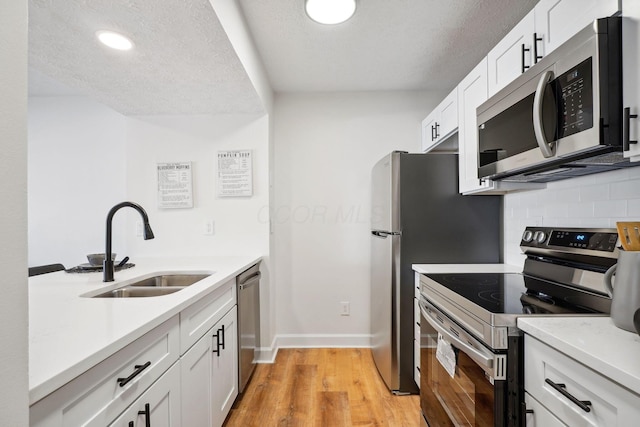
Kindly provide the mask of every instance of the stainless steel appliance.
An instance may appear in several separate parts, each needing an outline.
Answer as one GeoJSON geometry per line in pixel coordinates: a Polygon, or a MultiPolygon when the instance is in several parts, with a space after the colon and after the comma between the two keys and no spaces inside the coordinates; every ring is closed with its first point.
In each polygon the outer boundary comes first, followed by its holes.
{"type": "MultiPolygon", "coordinates": [[[[507,86],[477,108],[479,144],[479,178],[518,182],[545,182],[637,165],[624,158],[623,151],[629,149],[628,131],[623,135],[621,38],[621,17],[598,19],[538,62],[507,86]]],[[[629,114],[625,118],[628,130],[629,114]]]]}
{"type": "Polygon", "coordinates": [[[421,387],[420,391],[422,414],[431,427],[462,425],[487,426],[523,426],[524,397],[523,358],[523,334],[515,327],[518,316],[553,315],[604,315],[610,312],[611,300],[606,292],[603,281],[605,271],[616,262],[618,237],[615,229],[592,229],[527,227],[522,237],[521,248],[527,256],[522,273],[470,273],[428,274],[420,276],[421,295],[420,308],[421,347],[420,356],[421,387]],[[453,376],[445,370],[447,354],[452,354],[456,364],[453,376]]]}
{"type": "Polygon", "coordinates": [[[414,277],[411,265],[415,263],[437,263],[470,262],[484,263],[499,262],[501,255],[501,198],[497,196],[461,196],[457,190],[457,156],[450,154],[411,154],[400,152],[392,152],[377,163],[372,173],[371,250],[371,344],[375,363],[388,388],[396,393],[417,393],[418,389],[413,378],[413,357],[414,323],[413,319],[414,277]]]}
{"type": "Polygon", "coordinates": [[[238,356],[239,378],[239,393],[243,392],[249,379],[255,368],[255,352],[259,348],[260,320],[259,285],[261,274],[258,263],[237,276],[238,320],[238,334],[239,352],[238,356]]]}

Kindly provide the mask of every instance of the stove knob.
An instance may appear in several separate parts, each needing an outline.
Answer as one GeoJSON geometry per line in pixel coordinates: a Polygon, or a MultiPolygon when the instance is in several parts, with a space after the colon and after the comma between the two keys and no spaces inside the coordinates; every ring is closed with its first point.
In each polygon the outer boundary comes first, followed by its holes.
{"type": "Polygon", "coordinates": [[[531,241],[533,238],[533,234],[530,230],[526,230],[523,234],[522,240],[525,242],[531,242],[531,241]]]}
{"type": "Polygon", "coordinates": [[[546,236],[545,232],[541,231],[537,232],[535,238],[536,240],[539,244],[543,244],[546,240],[546,236]]]}

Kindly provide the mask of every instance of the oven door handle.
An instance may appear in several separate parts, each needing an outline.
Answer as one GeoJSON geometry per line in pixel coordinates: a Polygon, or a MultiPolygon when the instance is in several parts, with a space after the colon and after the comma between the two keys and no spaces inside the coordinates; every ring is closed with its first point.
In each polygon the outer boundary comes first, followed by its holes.
{"type": "MultiPolygon", "coordinates": [[[[420,302],[420,308],[422,315],[436,331],[445,337],[447,341],[454,344],[462,351],[477,363],[487,370],[493,372],[494,362],[493,354],[490,355],[484,354],[479,350],[466,343],[440,325],[438,320],[434,318],[431,314],[427,312],[425,302],[420,302]]],[[[436,308],[429,307],[433,310],[436,308]]]]}

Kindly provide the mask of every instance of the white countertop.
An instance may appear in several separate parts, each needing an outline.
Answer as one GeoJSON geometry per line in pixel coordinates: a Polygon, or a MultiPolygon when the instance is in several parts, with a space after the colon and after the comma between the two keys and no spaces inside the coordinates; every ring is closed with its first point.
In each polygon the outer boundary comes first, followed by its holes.
{"type": "Polygon", "coordinates": [[[90,273],[67,273],[63,271],[31,277],[29,283],[29,397],[31,405],[165,321],[261,259],[258,255],[233,257],[207,257],[134,259],[135,267],[115,272],[115,282],[102,283],[102,272],[90,273]],[[101,289],[108,290],[122,286],[139,278],[149,277],[157,273],[168,273],[173,272],[213,273],[211,276],[178,292],[158,297],[144,298],[85,298],[80,295],[101,289]]]}
{"type": "Polygon", "coordinates": [[[521,273],[523,267],[506,264],[413,264],[412,269],[417,272],[424,274],[463,273],[521,273]]]}
{"type": "Polygon", "coordinates": [[[598,317],[585,316],[581,317],[523,317],[518,319],[517,324],[520,329],[543,342],[636,393],[640,394],[640,336],[616,327],[610,317],[598,317]]]}

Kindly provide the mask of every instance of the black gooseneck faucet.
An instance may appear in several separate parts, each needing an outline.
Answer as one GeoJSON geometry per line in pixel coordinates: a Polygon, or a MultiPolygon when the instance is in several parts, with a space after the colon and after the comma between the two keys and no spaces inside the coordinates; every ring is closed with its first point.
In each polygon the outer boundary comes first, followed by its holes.
{"type": "Polygon", "coordinates": [[[148,215],[144,209],[138,204],[131,202],[123,202],[112,207],[108,213],[106,221],[106,243],[105,258],[103,262],[103,282],[107,282],[114,281],[114,263],[112,259],[112,220],[115,213],[121,208],[126,207],[130,207],[138,211],[142,217],[143,221],[143,234],[144,240],[154,239],[154,235],[149,223],[148,215]]]}

